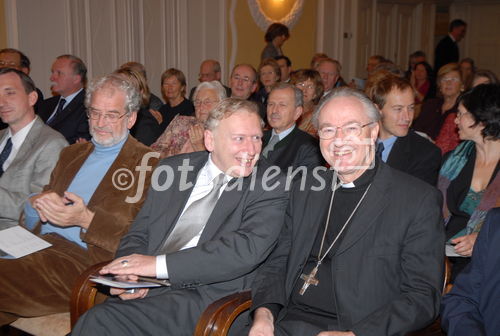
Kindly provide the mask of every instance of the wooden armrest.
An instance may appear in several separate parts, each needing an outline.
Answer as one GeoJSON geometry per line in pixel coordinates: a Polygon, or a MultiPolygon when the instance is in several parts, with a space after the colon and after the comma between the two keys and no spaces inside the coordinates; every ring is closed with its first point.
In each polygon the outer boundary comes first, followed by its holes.
{"type": "Polygon", "coordinates": [[[72,329],[81,315],[94,306],[97,293],[98,292],[94,282],[89,281],[91,276],[96,274],[103,266],[107,265],[110,261],[106,261],[91,266],[79,276],[72,291],[70,304],[71,324],[72,329]]]}
{"type": "Polygon", "coordinates": [[[194,336],[219,336],[226,335],[235,319],[243,312],[249,309],[252,303],[250,290],[233,294],[222,298],[209,305],[205,310],[198,321],[195,331],[194,336]]]}

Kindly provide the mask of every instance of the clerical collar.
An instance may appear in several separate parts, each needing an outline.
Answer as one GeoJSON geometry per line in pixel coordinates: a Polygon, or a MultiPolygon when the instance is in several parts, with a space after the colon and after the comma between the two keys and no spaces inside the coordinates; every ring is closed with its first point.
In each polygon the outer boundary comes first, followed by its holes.
{"type": "Polygon", "coordinates": [[[380,158],[376,158],[374,167],[368,169],[363,172],[363,174],[354,181],[347,183],[343,183],[339,180],[338,182],[341,187],[341,188],[348,189],[361,188],[366,186],[370,184],[373,180],[377,169],[380,163],[379,162],[380,158]]]}

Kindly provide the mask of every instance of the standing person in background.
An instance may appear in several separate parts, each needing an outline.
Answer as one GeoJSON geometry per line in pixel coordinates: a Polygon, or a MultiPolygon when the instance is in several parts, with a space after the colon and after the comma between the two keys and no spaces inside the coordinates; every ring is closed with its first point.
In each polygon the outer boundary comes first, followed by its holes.
{"type": "Polygon", "coordinates": [[[272,58],[283,55],[281,48],[284,43],[290,36],[289,30],[287,26],[283,24],[279,23],[272,23],[268,28],[264,37],[267,44],[263,50],[261,54],[261,61],[262,61],[268,58],[272,58]]]}
{"type": "Polygon", "coordinates": [[[279,65],[274,59],[270,58],[262,61],[260,65],[258,70],[259,74],[259,78],[261,86],[259,90],[255,93],[255,100],[257,101],[265,107],[267,105],[267,101],[269,93],[275,84],[277,84],[280,80],[281,75],[281,71],[279,65]]]}
{"type": "Polygon", "coordinates": [[[461,41],[465,37],[467,26],[466,22],[460,19],[455,19],[450,23],[448,35],[441,40],[436,47],[435,52],[435,64],[434,69],[437,74],[441,67],[447,64],[451,63],[455,63],[459,61],[459,49],[457,43],[461,41]]]}

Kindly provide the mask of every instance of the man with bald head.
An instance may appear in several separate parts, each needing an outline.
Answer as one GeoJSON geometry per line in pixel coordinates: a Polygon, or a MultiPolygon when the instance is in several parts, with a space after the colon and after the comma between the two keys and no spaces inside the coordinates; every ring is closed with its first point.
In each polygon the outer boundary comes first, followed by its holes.
{"type": "MultiPolygon", "coordinates": [[[[216,60],[211,59],[207,59],[202,62],[200,66],[200,69],[198,77],[199,82],[217,81],[221,82],[221,68],[220,63],[216,60]]],[[[190,92],[189,96],[189,100],[193,101],[193,97],[196,87],[193,87],[190,92]]],[[[231,89],[223,85],[226,91],[226,96],[229,97],[231,96],[231,89]]]]}

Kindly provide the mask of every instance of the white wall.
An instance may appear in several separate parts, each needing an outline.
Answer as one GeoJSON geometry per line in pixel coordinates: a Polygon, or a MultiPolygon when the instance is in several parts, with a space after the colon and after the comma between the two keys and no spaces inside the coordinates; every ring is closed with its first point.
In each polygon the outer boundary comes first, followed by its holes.
{"type": "Polygon", "coordinates": [[[197,84],[199,65],[204,58],[215,58],[225,65],[225,0],[32,0],[5,0],[8,37],[8,44],[25,52],[32,61],[32,78],[45,95],[50,95],[50,67],[56,56],[67,53],[81,57],[87,65],[90,78],[111,72],[122,63],[134,60],[145,64],[148,73],[150,88],[155,94],[160,95],[160,78],[163,71],[171,67],[178,68],[184,72],[188,80],[188,86],[193,86],[197,84]]]}

